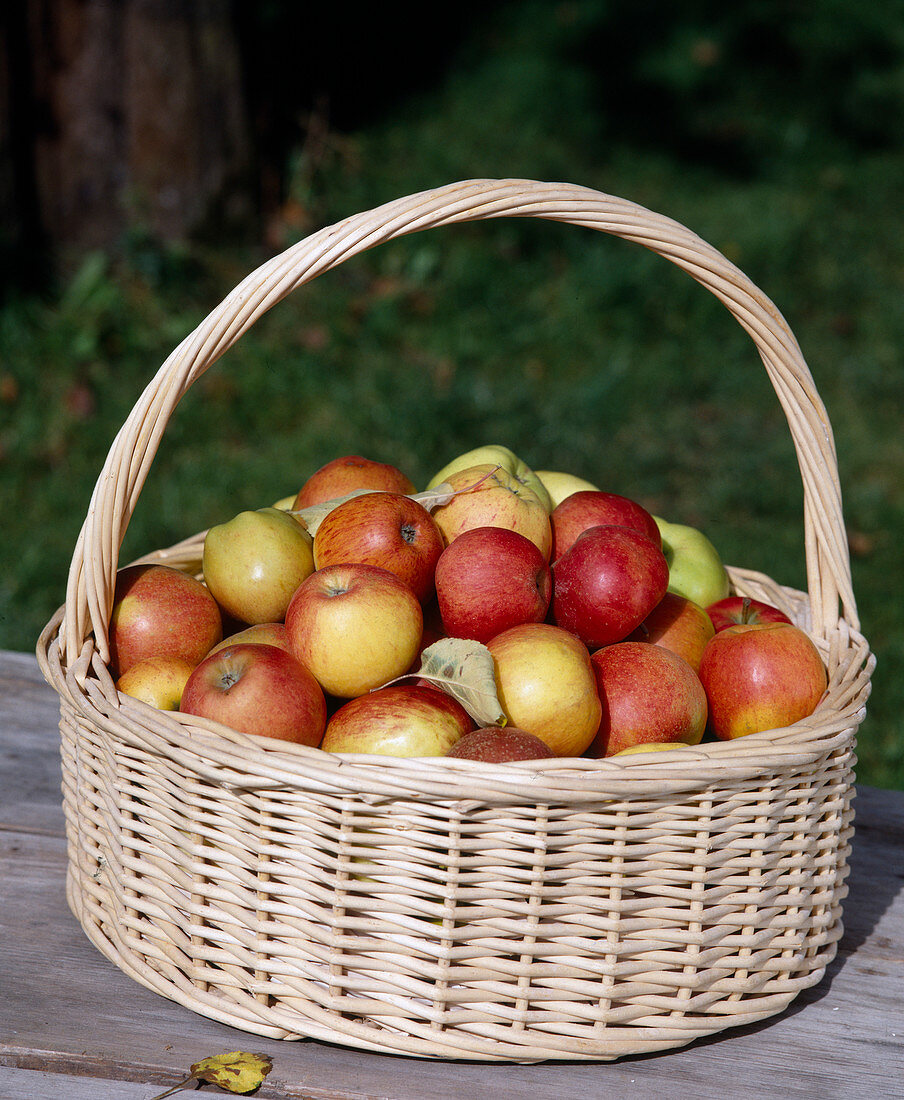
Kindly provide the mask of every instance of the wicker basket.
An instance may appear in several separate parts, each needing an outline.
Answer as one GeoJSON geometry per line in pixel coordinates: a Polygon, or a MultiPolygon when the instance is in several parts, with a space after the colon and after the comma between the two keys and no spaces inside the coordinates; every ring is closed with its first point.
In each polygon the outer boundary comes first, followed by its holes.
{"type": "MultiPolygon", "coordinates": [[[[37,651],[45,676],[60,696],[64,796],[69,846],[68,901],[93,944],[135,980],[209,1018],[270,1038],[311,1038],[413,1056],[513,1061],[605,1059],[681,1046],[696,1038],[774,1015],[821,978],[839,940],[850,836],[854,733],[863,718],[873,660],[858,627],[830,424],[793,335],[774,306],[726,259],[681,225],[625,201],[577,186],[514,180],[477,180],[412,195],[319,231],[251,273],[171,355],[141,397],[111,448],[74,553],[66,602],[42,634],[37,651]],[[804,483],[807,595],[781,586],[763,575],[732,568],[734,590],[775,603],[811,632],[831,671],[829,691],[814,715],[792,727],[725,743],[610,760],[556,760],[498,767],[466,761],[340,756],[241,735],[201,719],[160,712],[116,692],[109,672],[106,626],[122,537],[168,419],[183,394],[264,312],[299,286],[367,248],[415,230],[504,216],[539,217],[591,228],[642,244],[683,268],[721,300],[752,338],[787,415],[804,483]]],[[[145,558],[198,571],[203,535],[145,558]]]]}

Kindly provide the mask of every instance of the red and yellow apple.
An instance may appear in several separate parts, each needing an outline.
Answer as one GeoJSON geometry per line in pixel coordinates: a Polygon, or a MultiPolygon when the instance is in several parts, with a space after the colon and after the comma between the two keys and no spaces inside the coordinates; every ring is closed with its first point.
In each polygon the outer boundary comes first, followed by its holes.
{"type": "Polygon", "coordinates": [[[184,688],[180,709],[184,713],[206,718],[247,734],[265,736],[315,747],[320,744],[326,724],[326,703],[322,689],[312,674],[292,655],[274,646],[244,643],[227,647],[209,656],[194,669],[184,688]]]}
{"type": "Polygon", "coordinates": [[[364,489],[409,494],[415,492],[415,485],[401,470],[394,466],[356,455],[349,455],[336,458],[327,463],[312,474],[301,487],[294,501],[293,510],[298,510],[343,497],[357,490],[364,489]]]}
{"type": "Polygon", "coordinates": [[[178,710],[185,684],[195,667],[179,656],[157,656],[143,659],[131,665],[116,682],[117,690],[162,710],[178,710]]]}
{"type": "Polygon", "coordinates": [[[156,656],[180,657],[194,668],[223,636],[222,616],[216,601],[206,586],[196,578],[168,565],[140,564],[121,568],[116,575],[109,629],[111,670],[117,679],[139,660],[156,656]]]}
{"type": "Polygon", "coordinates": [[[663,647],[646,643],[625,641],[596,650],[590,657],[602,709],[601,723],[590,748],[590,755],[597,757],[611,756],[633,746],[649,743],[678,742],[697,745],[704,735],[707,717],[707,698],[698,676],[683,658],[663,647]]]}
{"type": "Polygon", "coordinates": [[[339,753],[361,753],[410,757],[445,755],[464,733],[472,729],[474,724],[463,706],[449,695],[435,688],[418,684],[393,684],[351,699],[336,710],[328,722],[321,746],[324,751],[339,753]]]}
{"type": "Polygon", "coordinates": [[[524,730],[509,726],[504,727],[490,726],[466,732],[445,755],[452,758],[472,760],[495,764],[538,759],[555,758],[556,754],[538,737],[524,730]]]}
{"type": "Polygon", "coordinates": [[[314,569],[312,538],[307,529],[287,512],[273,507],[253,511],[243,511],[227,522],[210,528],[205,537],[202,564],[205,582],[221,607],[227,614],[242,623],[255,624],[282,620],[295,589],[314,569]]]}
{"type": "Polygon", "coordinates": [[[542,502],[547,512],[551,512],[554,505],[543,482],[531,468],[508,447],[498,444],[487,444],[459,455],[437,472],[427,485],[429,490],[446,481],[454,474],[462,470],[480,465],[499,466],[521,484],[532,490],[542,502]]]}
{"type": "Polygon", "coordinates": [[[734,595],[726,597],[708,606],[706,610],[716,633],[735,624],[755,624],[769,622],[780,622],[789,623],[793,621],[783,611],[767,603],[745,596],[734,595]]]}
{"type": "Polygon", "coordinates": [[[417,501],[401,493],[374,492],[353,498],[337,506],[320,522],[314,538],[313,555],[317,570],[330,565],[355,562],[377,565],[392,572],[410,586],[421,602],[428,600],[434,592],[434,571],[445,544],[439,528],[428,510],[417,501]]]}
{"type": "Polygon", "coordinates": [[[513,530],[525,536],[537,545],[547,562],[552,552],[552,533],[548,510],[534,491],[505,470],[488,464],[469,467],[454,472],[444,479],[455,494],[449,502],[436,508],[432,514],[442,533],[447,545],[464,532],[473,528],[492,526],[513,530]]]}
{"type": "Polygon", "coordinates": [[[553,531],[553,544],[552,561],[557,560],[569,549],[579,535],[591,527],[606,525],[613,525],[630,527],[649,537],[656,545],[662,545],[659,529],[652,515],[638,503],[631,499],[617,494],[600,490],[583,490],[571,494],[554,509],[550,518],[553,531]]]}
{"type": "Polygon", "coordinates": [[[776,623],[736,624],[716,632],[704,651],[699,674],[709,702],[709,727],[717,737],[724,740],[790,725],[811,715],[828,687],[826,668],[817,647],[804,631],[790,623],[776,623]]]}
{"type": "Polygon", "coordinates": [[[448,636],[477,640],[484,643],[507,628],[526,622],[542,622],[547,615],[552,589],[551,573],[548,563],[536,544],[519,532],[499,527],[477,527],[462,533],[444,549],[437,562],[435,572],[436,595],[444,632],[448,636]]]}
{"type": "Polygon", "coordinates": [[[570,757],[580,756],[592,742],[600,723],[601,707],[587,647],[573,634],[557,626],[546,623],[528,623],[509,628],[486,643],[493,657],[498,700],[509,724],[539,737],[557,756],[570,757]]]}
{"type": "Polygon", "coordinates": [[[582,533],[566,552],[552,565],[553,581],[552,616],[556,624],[573,633],[592,649],[623,640],[640,625],[664,596],[668,586],[668,565],[660,547],[645,535],[629,527],[608,525],[592,527],[582,533]]]}
{"type": "Polygon", "coordinates": [[[628,636],[626,640],[648,642],[662,646],[684,658],[696,672],[699,668],[703,653],[708,642],[715,632],[712,621],[706,611],[689,599],[667,591],[662,599],[647,616],[641,625],[628,636]]]}
{"type": "Polygon", "coordinates": [[[349,563],[326,566],[312,574],[296,590],[286,614],[286,630],[293,653],[313,674],[328,694],[341,698],[349,698],[361,695],[408,671],[417,656],[423,629],[422,607],[413,590],[393,573],[378,566],[361,563],[349,563]]]}
{"type": "Polygon", "coordinates": [[[254,624],[229,635],[212,648],[209,655],[229,646],[243,643],[272,645],[291,653],[292,651],[283,622],[254,624]]]}

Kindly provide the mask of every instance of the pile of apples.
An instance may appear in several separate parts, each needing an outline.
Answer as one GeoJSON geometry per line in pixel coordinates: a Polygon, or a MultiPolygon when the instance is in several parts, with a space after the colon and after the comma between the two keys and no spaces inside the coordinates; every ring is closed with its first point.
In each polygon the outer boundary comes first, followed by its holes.
{"type": "Polygon", "coordinates": [[[488,445],[460,456],[437,473],[422,493],[399,468],[355,455],[336,458],[311,475],[296,495],[215,526],[205,535],[201,577],[158,563],[134,565],[118,571],[109,628],[111,667],[120,691],[158,707],[214,720],[236,730],[340,753],[458,757],[494,762],[551,757],[595,757],[699,744],[705,737],[727,739],[791,724],[812,713],[827,689],[826,668],[814,643],[779,608],[730,593],[728,575],[716,549],[701,531],[654,516],[637,502],[564,472],[532,470],[504,445],[488,445]]]}

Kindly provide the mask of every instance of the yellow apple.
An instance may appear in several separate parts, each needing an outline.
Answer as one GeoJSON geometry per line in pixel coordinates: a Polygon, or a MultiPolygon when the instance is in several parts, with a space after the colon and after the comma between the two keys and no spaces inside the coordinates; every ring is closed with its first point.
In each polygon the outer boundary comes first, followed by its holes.
{"type": "Polygon", "coordinates": [[[297,586],[314,571],[313,540],[307,529],[288,513],[275,508],[264,508],[254,511],[243,511],[226,523],[212,527],[206,535],[203,553],[203,569],[205,582],[220,606],[230,615],[241,622],[251,624],[275,622],[283,619],[290,600],[297,586]]]}
{"type": "Polygon", "coordinates": [[[171,655],[161,655],[140,660],[128,668],[119,678],[116,685],[119,691],[162,710],[178,710],[184,688],[194,666],[182,657],[171,655]]]}
{"type": "Polygon", "coordinates": [[[440,529],[447,545],[463,532],[480,527],[501,527],[518,532],[536,544],[548,562],[552,551],[552,529],[548,512],[544,504],[534,491],[510,473],[491,464],[484,464],[458,470],[444,477],[444,481],[450,485],[455,494],[449,502],[433,510],[433,517],[440,529]]]}
{"type": "Polygon", "coordinates": [[[489,641],[487,647],[493,655],[498,698],[509,724],[537,736],[560,757],[579,757],[593,741],[601,721],[602,709],[588,650],[573,634],[559,627],[544,623],[528,623],[509,628],[489,641]]]}
{"type": "Polygon", "coordinates": [[[567,472],[542,470],[544,471],[535,471],[538,478],[546,489],[554,508],[570,495],[580,491],[599,491],[599,487],[589,481],[567,472]]]}
{"type": "Polygon", "coordinates": [[[448,480],[450,475],[473,466],[489,464],[498,465],[523,485],[529,487],[538,496],[547,512],[551,512],[554,505],[549,493],[538,475],[522,460],[507,447],[497,444],[490,444],[466,452],[454,459],[440,470],[428,483],[427,488],[431,489],[448,480]]]}

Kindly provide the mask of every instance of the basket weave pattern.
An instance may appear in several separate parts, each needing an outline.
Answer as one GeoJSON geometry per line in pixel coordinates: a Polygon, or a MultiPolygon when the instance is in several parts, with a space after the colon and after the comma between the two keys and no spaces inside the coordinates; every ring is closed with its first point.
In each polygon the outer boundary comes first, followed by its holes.
{"type": "MultiPolygon", "coordinates": [[[[729,262],[684,227],[623,200],[570,185],[507,180],[459,183],[400,200],[318,232],[249,275],[164,362],[114,441],[74,552],[66,601],[37,644],[44,674],[60,695],[63,789],[70,855],[68,893],[71,907],[94,944],[135,980],[211,1018],[272,1038],[308,1037],[417,1056],[498,1060],[603,1059],[683,1045],[697,1037],[774,1015],[821,978],[839,940],[851,830],[854,741],[868,695],[872,660],[855,612],[831,428],[797,343],[775,307],[729,262]],[[810,632],[829,666],[830,691],[813,716],[787,729],[674,752],[607,760],[537,761],[499,767],[468,762],[344,756],[244,736],[202,719],[160,712],[116,692],[108,668],[107,622],[122,539],[166,423],[183,394],[263,313],[296,288],[368,247],[417,230],[504,216],[540,217],[595,229],[645,245],[685,269],[720,299],[752,337],[788,418],[803,479],[807,593],[796,592],[750,570],[730,569],[734,591],[777,604],[810,632]]],[[[203,534],[144,558],[198,571],[203,534]]]]}

